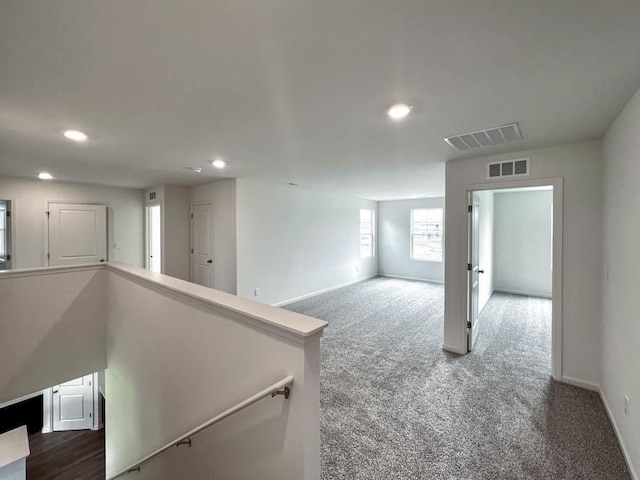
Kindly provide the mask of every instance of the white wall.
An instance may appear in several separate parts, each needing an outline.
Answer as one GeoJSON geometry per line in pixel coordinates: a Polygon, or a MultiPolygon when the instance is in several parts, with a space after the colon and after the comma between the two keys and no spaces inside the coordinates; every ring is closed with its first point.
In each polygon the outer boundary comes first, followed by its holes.
{"type": "Polygon", "coordinates": [[[564,240],[562,289],[563,293],[562,312],[562,374],[564,378],[598,386],[600,378],[600,274],[602,211],[602,146],[600,140],[466,160],[448,162],[446,166],[446,198],[445,253],[445,325],[444,344],[449,350],[465,352],[466,328],[466,302],[467,278],[466,267],[467,245],[467,190],[474,190],[479,185],[487,185],[486,170],[488,162],[527,157],[531,159],[531,180],[562,176],[564,183],[564,240]]]}
{"type": "Polygon", "coordinates": [[[264,303],[276,304],[378,274],[377,256],[373,259],[359,259],[359,209],[364,208],[378,210],[376,202],[315,192],[301,187],[274,185],[238,178],[237,185],[238,295],[249,297],[264,303]],[[254,288],[260,288],[260,297],[254,297],[254,288]]]}
{"type": "Polygon", "coordinates": [[[177,478],[210,479],[318,480],[320,476],[320,443],[319,352],[320,336],[325,322],[235,297],[197,285],[145,272],[151,282],[110,270],[108,280],[108,368],[106,372],[107,401],[106,456],[107,477],[125,468],[151,452],[290,374],[294,379],[290,400],[268,397],[194,437],[192,447],[173,448],[142,467],[139,479],[177,478]],[[251,321],[260,315],[269,321],[251,321]]]}
{"type": "Polygon", "coordinates": [[[0,304],[2,308],[2,318],[0,322],[0,404],[5,402],[105,368],[106,364],[106,272],[93,267],[88,269],[60,267],[43,271],[9,271],[0,273],[0,304]]]}
{"type": "Polygon", "coordinates": [[[478,220],[479,236],[479,268],[485,272],[479,276],[479,303],[478,308],[480,313],[489,300],[494,291],[494,194],[490,191],[481,191],[476,193],[479,201],[479,216],[478,220]]]}
{"type": "Polygon", "coordinates": [[[553,190],[544,191],[508,192],[495,192],[495,220],[494,241],[495,289],[506,292],[551,298],[552,290],[552,218],[553,190]]]}
{"type": "Polygon", "coordinates": [[[214,246],[214,273],[215,289],[234,294],[237,290],[236,261],[237,250],[236,239],[236,179],[230,179],[191,188],[190,197],[191,204],[198,203],[212,203],[213,211],[213,229],[212,233],[214,246]]]}
{"type": "Polygon", "coordinates": [[[635,471],[635,478],[640,478],[640,376],[637,369],[640,364],[640,305],[637,298],[640,281],[640,261],[638,255],[638,248],[640,236],[640,129],[640,90],[632,99],[606,135],[604,142],[604,170],[605,174],[604,191],[604,263],[603,284],[602,349],[602,378],[601,393],[607,404],[625,451],[635,471]],[[626,393],[630,400],[629,414],[625,415],[623,397],[626,393]]]}
{"type": "Polygon", "coordinates": [[[143,194],[142,190],[75,183],[36,180],[8,177],[0,177],[0,198],[13,200],[12,209],[14,242],[13,243],[13,269],[45,266],[45,236],[46,232],[45,207],[46,202],[91,203],[108,205],[108,236],[109,260],[122,262],[137,266],[143,266],[144,245],[143,224],[143,194]]]}
{"type": "Polygon", "coordinates": [[[378,202],[378,226],[379,240],[378,244],[379,262],[379,274],[412,278],[438,282],[444,282],[444,271],[443,262],[427,262],[410,259],[410,227],[411,209],[420,208],[444,208],[444,198],[426,198],[419,199],[378,202]]]}
{"type": "Polygon", "coordinates": [[[190,277],[190,189],[185,187],[165,186],[164,190],[163,221],[163,261],[165,274],[188,281],[190,277]]]}

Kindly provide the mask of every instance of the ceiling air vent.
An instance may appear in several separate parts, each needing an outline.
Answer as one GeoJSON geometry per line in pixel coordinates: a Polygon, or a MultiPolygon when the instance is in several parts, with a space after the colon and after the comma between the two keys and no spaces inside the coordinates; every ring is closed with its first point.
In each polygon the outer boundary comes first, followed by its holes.
{"type": "Polygon", "coordinates": [[[524,176],[529,175],[530,167],[530,160],[528,159],[522,159],[499,162],[489,163],[487,167],[487,178],[491,179],[494,178],[505,177],[524,176]]]}
{"type": "Polygon", "coordinates": [[[449,145],[458,150],[462,151],[507,143],[523,139],[517,122],[510,124],[479,131],[460,134],[448,137],[444,139],[449,145]]]}

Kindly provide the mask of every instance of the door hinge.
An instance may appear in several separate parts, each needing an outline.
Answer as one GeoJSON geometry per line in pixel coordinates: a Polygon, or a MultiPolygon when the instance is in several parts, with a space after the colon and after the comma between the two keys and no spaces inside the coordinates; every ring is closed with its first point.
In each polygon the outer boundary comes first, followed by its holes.
{"type": "Polygon", "coordinates": [[[10,211],[6,211],[6,216],[7,218],[11,217],[11,213],[10,211]]]}
{"type": "Polygon", "coordinates": [[[9,254],[6,255],[6,260],[9,261],[11,260],[11,255],[9,254]]]}
{"type": "Polygon", "coordinates": [[[89,413],[89,418],[92,418],[92,413],[89,413]]]}
{"type": "Polygon", "coordinates": [[[473,209],[473,206],[472,205],[468,205],[468,213],[472,213],[473,209]]]}
{"type": "Polygon", "coordinates": [[[470,329],[472,328],[472,326],[471,322],[468,321],[467,324],[467,328],[470,329]]]}
{"type": "Polygon", "coordinates": [[[472,270],[472,265],[473,264],[469,263],[467,265],[467,270],[470,271],[472,270]]]}
{"type": "Polygon", "coordinates": [[[50,254],[48,251],[47,255],[47,259],[50,259],[50,254]]]}
{"type": "Polygon", "coordinates": [[[48,211],[45,212],[47,216],[48,218],[50,216],[50,212],[48,211]]]}
{"type": "Polygon", "coordinates": [[[191,250],[191,254],[193,254],[194,253],[194,249],[192,248],[191,250]]]}
{"type": "Polygon", "coordinates": [[[194,217],[193,213],[191,213],[190,218],[193,219],[194,217]]]}

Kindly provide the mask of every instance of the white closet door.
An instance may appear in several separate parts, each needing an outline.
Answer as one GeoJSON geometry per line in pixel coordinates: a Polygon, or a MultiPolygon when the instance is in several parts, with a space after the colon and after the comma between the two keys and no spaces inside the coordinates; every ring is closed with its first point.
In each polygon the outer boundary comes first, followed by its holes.
{"type": "Polygon", "coordinates": [[[94,205],[49,203],[48,228],[49,266],[68,265],[101,262],[107,260],[107,220],[106,205],[94,205]]]}

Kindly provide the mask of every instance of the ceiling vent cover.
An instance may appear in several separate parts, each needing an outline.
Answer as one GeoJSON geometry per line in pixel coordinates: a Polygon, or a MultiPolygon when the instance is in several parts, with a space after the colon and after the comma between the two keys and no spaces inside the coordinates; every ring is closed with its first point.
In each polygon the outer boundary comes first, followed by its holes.
{"type": "Polygon", "coordinates": [[[503,177],[526,176],[530,174],[530,161],[529,157],[524,159],[520,159],[500,162],[495,162],[487,164],[487,179],[493,179],[503,177]]]}
{"type": "Polygon", "coordinates": [[[507,143],[523,139],[519,127],[518,122],[497,127],[494,127],[484,130],[460,134],[448,137],[444,139],[449,145],[458,150],[462,151],[507,143]]]}

